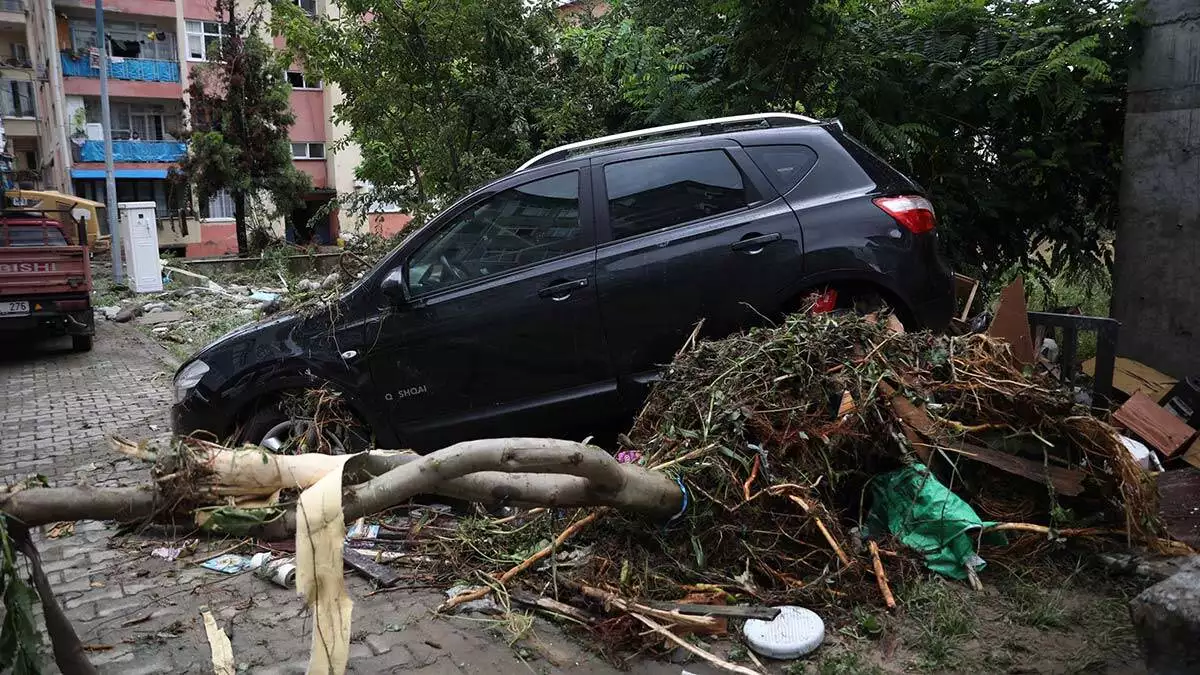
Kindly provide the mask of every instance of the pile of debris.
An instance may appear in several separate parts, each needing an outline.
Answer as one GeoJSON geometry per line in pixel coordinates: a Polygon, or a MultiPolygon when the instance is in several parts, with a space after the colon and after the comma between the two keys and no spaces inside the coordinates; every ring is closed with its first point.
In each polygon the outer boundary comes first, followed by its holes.
{"type": "Polygon", "coordinates": [[[233,328],[283,310],[332,299],[341,292],[342,278],[336,271],[320,279],[301,278],[290,283],[281,277],[279,287],[235,283],[219,284],[206,277],[175,268],[164,267],[168,285],[180,286],[159,293],[145,294],[126,300],[120,305],[96,307],[96,317],[119,323],[133,322],[155,339],[167,345],[185,345],[184,352],[194,351],[233,328]],[[171,280],[179,280],[179,284],[171,284],[171,280]]]}
{"type": "MultiPolygon", "coordinates": [[[[1153,483],[1113,428],[1078,405],[1070,391],[1039,375],[1027,375],[1007,343],[985,335],[943,336],[905,332],[885,317],[798,314],[778,325],[714,341],[688,340],[664,375],[614,457],[596,448],[550,439],[507,439],[462,443],[426,456],[378,451],[351,456],[278,456],[259,449],[233,450],[196,440],[172,440],[122,451],[156,462],[153,487],[78,493],[33,489],[0,500],[3,511],[29,524],[53,502],[55,517],[184,519],[221,533],[264,538],[296,536],[296,582],[314,613],[313,665],[344,670],[352,604],[338,575],[342,558],[377,564],[372,577],[385,586],[402,577],[378,573],[378,563],[402,565],[407,576],[473,582],[442,605],[447,611],[500,592],[583,624],[616,653],[669,642],[699,654],[681,634],[727,632],[727,617],[756,617],[777,604],[802,604],[818,610],[867,603],[895,607],[892,585],[927,569],[977,585],[986,559],[1006,558],[1017,564],[1076,539],[1096,548],[1140,546],[1159,553],[1192,552],[1162,535],[1153,483]],[[455,518],[434,510],[397,516],[387,513],[420,493],[534,509],[499,518],[489,515],[455,518]],[[343,522],[364,518],[348,542],[343,522]]],[[[701,657],[737,672],[752,672],[704,652],[701,657]]]]}

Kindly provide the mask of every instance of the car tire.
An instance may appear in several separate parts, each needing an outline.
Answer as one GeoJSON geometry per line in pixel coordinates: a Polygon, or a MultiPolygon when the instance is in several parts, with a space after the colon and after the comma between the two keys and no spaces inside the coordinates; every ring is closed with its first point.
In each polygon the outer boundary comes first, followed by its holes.
{"type": "MultiPolygon", "coordinates": [[[[304,423],[291,418],[280,402],[274,402],[259,407],[242,425],[234,440],[240,444],[258,445],[274,452],[282,452],[293,455],[297,450],[294,444],[298,426],[302,427],[304,423]]],[[[343,429],[342,437],[326,437],[321,451],[329,450],[327,454],[347,454],[360,451],[370,446],[370,433],[363,425],[355,429],[343,429]]]]}
{"type": "Polygon", "coordinates": [[[92,350],[94,341],[94,336],[90,335],[74,335],[72,338],[72,347],[75,352],[88,352],[92,350]]]}

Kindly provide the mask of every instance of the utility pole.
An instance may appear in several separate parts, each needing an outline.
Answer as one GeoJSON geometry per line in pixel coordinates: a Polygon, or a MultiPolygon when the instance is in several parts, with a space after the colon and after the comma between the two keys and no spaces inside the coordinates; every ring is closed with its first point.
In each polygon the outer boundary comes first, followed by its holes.
{"type": "Polygon", "coordinates": [[[119,284],[123,283],[122,254],[119,229],[117,225],[117,208],[111,128],[111,118],[108,89],[108,70],[109,58],[107,52],[107,39],[105,31],[103,0],[95,0],[97,47],[99,54],[100,99],[105,160],[105,175],[107,202],[106,212],[111,240],[112,269],[114,281],[119,284]]]}

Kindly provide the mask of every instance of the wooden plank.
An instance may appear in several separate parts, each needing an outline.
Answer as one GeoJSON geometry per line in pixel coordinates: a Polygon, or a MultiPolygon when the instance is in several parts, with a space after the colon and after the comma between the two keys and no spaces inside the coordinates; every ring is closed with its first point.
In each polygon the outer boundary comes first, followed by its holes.
{"type": "Polygon", "coordinates": [[[1195,430],[1170,412],[1160,406],[1142,392],[1138,392],[1113,414],[1113,420],[1151,447],[1169,458],[1179,453],[1192,439],[1196,434],[1195,430]]]}
{"type": "Polygon", "coordinates": [[[1043,483],[1048,479],[1056,492],[1069,496],[1077,496],[1083,492],[1083,484],[1086,474],[1082,471],[1053,466],[1045,466],[1042,462],[1037,462],[986,447],[963,442],[948,442],[938,445],[926,445],[931,449],[948,450],[1020,477],[1043,483]]]}
{"type": "Polygon", "coordinates": [[[1159,499],[1159,515],[1168,533],[1172,537],[1193,547],[1200,547],[1200,470],[1192,468],[1163,472],[1157,476],[1157,488],[1159,499]]]}
{"type": "Polygon", "coordinates": [[[962,308],[957,318],[961,321],[966,322],[971,316],[971,311],[974,306],[979,287],[979,281],[961,274],[955,273],[954,277],[955,291],[956,299],[962,301],[962,308]]]}
{"type": "Polygon", "coordinates": [[[402,574],[394,569],[376,562],[346,546],[343,550],[342,556],[345,563],[363,576],[373,581],[381,587],[389,587],[394,585],[402,578],[402,574]]]}
{"type": "Polygon", "coordinates": [[[1198,435],[1189,446],[1182,456],[1183,460],[1192,466],[1200,468],[1200,435],[1198,435]]]}
{"type": "Polygon", "coordinates": [[[1033,364],[1035,357],[1027,311],[1023,279],[1019,277],[1001,292],[995,315],[987,332],[989,336],[1005,340],[1011,345],[1013,355],[1021,364],[1033,364]]]}
{"type": "Polygon", "coordinates": [[[646,603],[649,607],[669,611],[675,611],[681,614],[704,616],[715,616],[769,620],[774,620],[778,615],[780,611],[779,607],[710,605],[651,601],[646,603]]]}
{"type": "MultiPolygon", "coordinates": [[[[1115,367],[1113,377],[1114,388],[1130,396],[1140,391],[1145,393],[1152,401],[1161,401],[1177,383],[1176,379],[1141,363],[1132,359],[1121,357],[1115,359],[1115,367]]],[[[1096,359],[1092,358],[1083,362],[1082,367],[1083,372],[1090,376],[1095,376],[1096,359]]]]}

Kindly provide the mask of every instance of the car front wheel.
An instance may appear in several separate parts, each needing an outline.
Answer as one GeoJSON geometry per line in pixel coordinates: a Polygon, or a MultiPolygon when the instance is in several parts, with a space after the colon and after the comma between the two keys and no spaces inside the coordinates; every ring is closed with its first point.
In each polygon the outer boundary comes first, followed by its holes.
{"type": "Polygon", "coordinates": [[[350,414],[342,413],[333,416],[307,411],[295,405],[295,399],[261,406],[244,422],[236,436],[238,443],[257,445],[277,454],[292,454],[315,453],[337,455],[357,452],[370,446],[370,434],[362,424],[350,414]]]}

